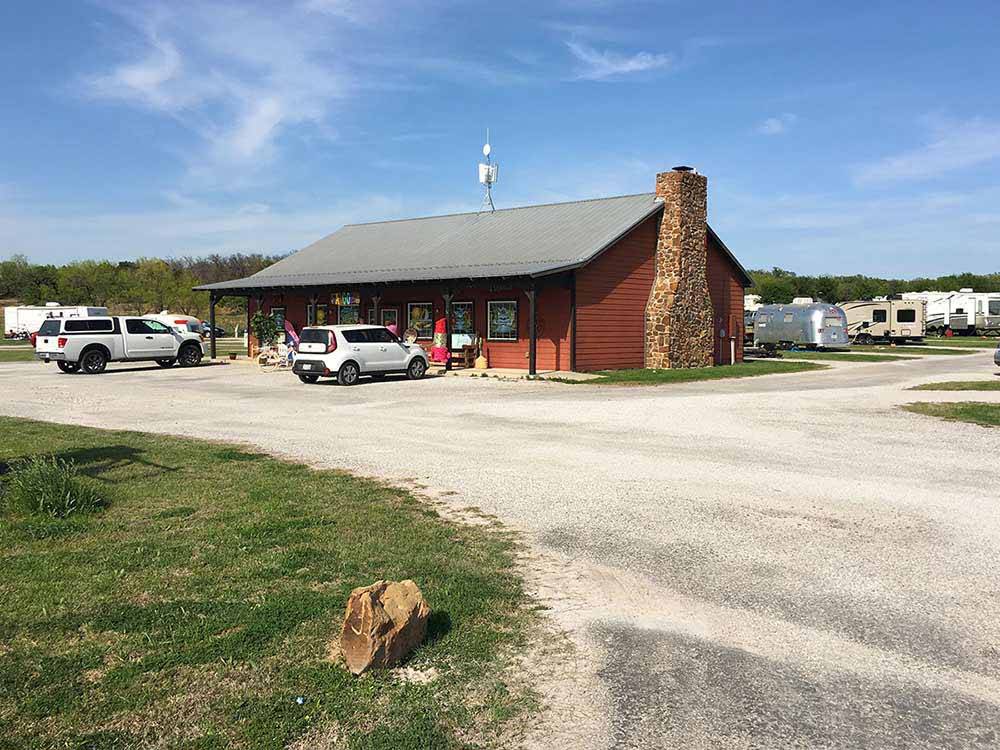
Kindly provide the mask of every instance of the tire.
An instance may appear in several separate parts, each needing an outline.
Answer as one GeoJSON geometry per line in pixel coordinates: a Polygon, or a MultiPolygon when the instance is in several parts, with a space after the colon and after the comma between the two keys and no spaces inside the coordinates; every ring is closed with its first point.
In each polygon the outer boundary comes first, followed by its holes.
{"type": "Polygon", "coordinates": [[[417,356],[408,365],[406,373],[408,378],[412,380],[418,380],[423,378],[427,370],[427,365],[423,357],[417,356]]]}
{"type": "Polygon", "coordinates": [[[160,359],[155,361],[159,366],[163,368],[167,368],[171,367],[175,364],[177,360],[173,358],[167,359],[160,359]]]}
{"type": "Polygon", "coordinates": [[[301,382],[307,384],[314,384],[318,381],[319,377],[318,375],[299,374],[298,377],[301,382]]]}
{"type": "Polygon", "coordinates": [[[199,365],[202,359],[202,352],[200,346],[188,344],[182,347],[179,352],[177,360],[182,367],[191,367],[199,365]]]}
{"type": "Polygon", "coordinates": [[[94,348],[84,352],[80,359],[79,366],[84,373],[92,375],[104,372],[108,363],[108,356],[102,349],[94,348]]]}
{"type": "Polygon", "coordinates": [[[57,361],[56,363],[58,367],[62,372],[70,374],[75,373],[80,370],[80,365],[77,363],[68,362],[64,361],[57,361]]]}
{"type": "Polygon", "coordinates": [[[351,386],[357,384],[360,374],[359,366],[354,361],[346,361],[341,367],[338,372],[337,377],[338,383],[343,386],[351,386]]]}

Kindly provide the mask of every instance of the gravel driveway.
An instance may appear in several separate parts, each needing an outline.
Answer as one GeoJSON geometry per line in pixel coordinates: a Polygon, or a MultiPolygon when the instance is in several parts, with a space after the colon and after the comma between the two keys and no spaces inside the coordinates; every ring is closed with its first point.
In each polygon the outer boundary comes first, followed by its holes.
{"type": "Polygon", "coordinates": [[[348,388],[327,384],[304,386],[286,373],[264,374],[240,365],[167,370],[117,366],[101,377],[69,376],[37,364],[0,366],[0,410],[5,414],[72,423],[241,441],[297,459],[423,486],[459,507],[474,505],[523,531],[531,544],[530,581],[575,649],[532,667],[552,707],[530,744],[554,748],[705,747],[967,748],[1000,746],[1000,431],[917,416],[894,408],[911,400],[1000,400],[1000,393],[907,393],[904,388],[922,381],[996,377],[989,351],[890,363],[838,365],[829,371],[649,388],[510,382],[455,377],[374,383],[348,388]]]}

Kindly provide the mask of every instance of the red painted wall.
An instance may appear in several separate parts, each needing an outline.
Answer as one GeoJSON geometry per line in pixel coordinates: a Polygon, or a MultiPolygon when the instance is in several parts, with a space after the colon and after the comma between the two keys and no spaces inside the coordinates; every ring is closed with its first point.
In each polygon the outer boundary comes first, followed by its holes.
{"type": "MultiPolygon", "coordinates": [[[[487,304],[489,300],[515,300],[518,305],[518,341],[483,341],[490,368],[528,369],[529,311],[528,297],[523,289],[493,290],[471,287],[456,290],[453,302],[474,302],[473,324],[476,331],[485,339],[487,334],[487,304]]],[[[537,370],[542,371],[570,368],[570,291],[564,288],[552,287],[539,289],[537,300],[538,337],[537,342],[537,370]]],[[[385,289],[381,294],[380,308],[397,308],[401,323],[400,334],[405,330],[408,303],[432,303],[435,321],[444,315],[444,301],[440,294],[440,288],[409,285],[385,289]]],[[[282,295],[264,295],[264,308],[266,313],[274,307],[285,306],[287,319],[299,330],[306,324],[309,295],[287,293],[282,295]]],[[[361,295],[362,320],[366,321],[367,311],[372,305],[371,298],[361,295]]],[[[251,317],[256,308],[255,298],[250,299],[251,317]]],[[[421,340],[421,344],[431,345],[429,340],[421,340]]]]}
{"type": "Polygon", "coordinates": [[[744,291],[740,276],[733,264],[709,234],[707,242],[708,279],[715,319],[714,332],[714,364],[732,364],[732,352],[730,338],[735,336],[736,363],[743,362],[743,327],[744,291]],[[726,335],[724,339],[719,335],[723,330],[726,335]]]}
{"type": "Polygon", "coordinates": [[[635,228],[592,262],[576,272],[577,316],[576,364],[579,371],[630,368],[641,368],[644,364],[645,310],[655,274],[654,256],[657,240],[658,215],[654,215],[635,228]]]}

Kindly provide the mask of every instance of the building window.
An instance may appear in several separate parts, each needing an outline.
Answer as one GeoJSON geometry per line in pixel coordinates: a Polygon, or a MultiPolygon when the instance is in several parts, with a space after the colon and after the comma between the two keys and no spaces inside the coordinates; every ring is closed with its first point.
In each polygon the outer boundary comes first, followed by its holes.
{"type": "Polygon", "coordinates": [[[883,323],[887,322],[887,311],[883,309],[877,309],[873,311],[872,318],[872,322],[877,323],[883,323]]]}
{"type": "Polygon", "coordinates": [[[371,306],[367,308],[366,319],[367,324],[374,325],[376,320],[375,311],[375,306],[371,306]]]}
{"type": "Polygon", "coordinates": [[[417,339],[433,339],[433,304],[429,303],[407,303],[407,327],[414,329],[417,333],[417,339]]]}
{"type": "Polygon", "coordinates": [[[284,327],[286,312],[285,307],[271,307],[270,311],[270,315],[274,320],[278,327],[279,331],[283,331],[284,327]]]}
{"type": "Polygon", "coordinates": [[[397,308],[394,307],[380,308],[381,324],[386,327],[396,326],[398,331],[399,319],[399,312],[397,308]]]}
{"type": "Polygon", "coordinates": [[[338,321],[340,325],[356,324],[360,322],[360,306],[355,304],[356,305],[338,305],[338,321]]]}
{"type": "Polygon", "coordinates": [[[328,319],[328,305],[323,304],[310,305],[307,309],[307,325],[313,325],[320,326],[327,325],[328,319]]]}
{"type": "Polygon", "coordinates": [[[916,309],[898,309],[896,315],[896,321],[900,323],[912,323],[916,322],[916,309]]]}
{"type": "Polygon", "coordinates": [[[451,304],[451,348],[458,349],[466,345],[472,345],[475,340],[474,317],[474,302],[456,302],[451,304]]]}
{"type": "Polygon", "coordinates": [[[494,341],[516,341],[518,337],[518,306],[516,301],[488,301],[488,326],[487,339],[494,341]]]}

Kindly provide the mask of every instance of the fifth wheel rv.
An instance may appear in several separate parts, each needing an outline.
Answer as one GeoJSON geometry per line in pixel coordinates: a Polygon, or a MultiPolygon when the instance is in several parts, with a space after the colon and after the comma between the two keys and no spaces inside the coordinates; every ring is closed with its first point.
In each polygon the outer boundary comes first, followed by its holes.
{"type": "Polygon", "coordinates": [[[953,334],[966,335],[1000,335],[1000,293],[977,293],[968,288],[953,292],[940,292],[930,291],[901,294],[903,300],[923,300],[926,304],[926,329],[928,334],[947,335],[949,331],[953,334]]]}
{"type": "Polygon", "coordinates": [[[859,300],[837,303],[847,315],[849,333],[856,344],[871,344],[877,341],[884,341],[901,343],[910,340],[922,340],[925,334],[925,304],[919,300],[907,300],[895,298],[870,300],[859,300]]]}

